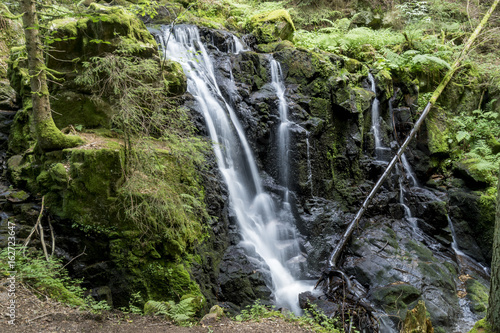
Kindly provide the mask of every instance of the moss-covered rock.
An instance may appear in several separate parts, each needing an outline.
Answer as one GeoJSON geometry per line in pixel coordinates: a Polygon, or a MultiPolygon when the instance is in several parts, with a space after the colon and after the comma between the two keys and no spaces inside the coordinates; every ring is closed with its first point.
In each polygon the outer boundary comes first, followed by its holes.
{"type": "Polygon", "coordinates": [[[163,74],[166,81],[167,90],[168,90],[170,94],[175,95],[181,95],[185,93],[187,88],[187,79],[184,73],[181,65],[175,61],[167,60],[162,63],[163,69],[163,74]]]}
{"type": "Polygon", "coordinates": [[[289,13],[283,9],[257,14],[250,18],[249,28],[257,39],[258,43],[270,43],[279,40],[287,40],[292,41],[295,28],[289,13]]]}
{"type": "Polygon", "coordinates": [[[470,333],[493,333],[496,331],[494,331],[486,320],[486,318],[482,318],[484,319],[479,320],[469,332],[470,333]]]}
{"type": "Polygon", "coordinates": [[[427,318],[427,311],[425,306],[425,302],[419,301],[416,307],[406,313],[406,317],[404,321],[403,326],[401,333],[433,333],[434,331],[432,324],[429,318],[427,318]]]}
{"type": "Polygon", "coordinates": [[[428,115],[425,121],[426,126],[427,130],[428,142],[428,147],[431,154],[442,155],[448,155],[450,150],[448,141],[450,136],[449,131],[449,127],[447,124],[447,120],[446,115],[443,109],[433,109],[428,115]]]}
{"type": "Polygon", "coordinates": [[[466,281],[466,285],[467,297],[470,301],[470,305],[469,306],[472,312],[482,315],[486,315],[486,310],[488,306],[489,291],[487,287],[480,283],[476,280],[471,278],[466,281]]]}
{"type": "Polygon", "coordinates": [[[59,71],[70,72],[79,61],[85,61],[94,56],[101,56],[105,53],[111,53],[117,50],[124,54],[134,55],[148,58],[157,54],[157,44],[142,22],[132,13],[122,7],[101,5],[93,2],[82,17],[71,17],[52,21],[50,26],[54,39],[52,46],[54,56],[48,58],[48,67],[59,71]]]}
{"type": "Polygon", "coordinates": [[[54,111],[52,116],[57,128],[62,129],[70,125],[76,126],[81,125],[86,128],[105,127],[110,127],[111,118],[114,113],[110,105],[102,99],[93,99],[88,95],[79,93],[72,91],[61,91],[61,92],[51,95],[51,106],[54,111]]]}
{"type": "Polygon", "coordinates": [[[399,316],[401,318],[403,318],[405,314],[405,310],[411,305],[416,304],[416,301],[421,297],[421,291],[413,286],[402,282],[397,282],[374,290],[371,297],[376,303],[382,306],[387,313],[399,316]]]}

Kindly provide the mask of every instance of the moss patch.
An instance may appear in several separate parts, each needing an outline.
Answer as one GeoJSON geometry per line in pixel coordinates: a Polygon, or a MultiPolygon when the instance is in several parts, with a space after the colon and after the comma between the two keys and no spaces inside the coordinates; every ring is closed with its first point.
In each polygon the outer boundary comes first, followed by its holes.
{"type": "Polygon", "coordinates": [[[255,15],[250,18],[250,29],[257,39],[259,43],[270,43],[279,40],[287,40],[292,41],[295,28],[292,20],[288,11],[282,9],[269,12],[261,13],[255,15]]]}

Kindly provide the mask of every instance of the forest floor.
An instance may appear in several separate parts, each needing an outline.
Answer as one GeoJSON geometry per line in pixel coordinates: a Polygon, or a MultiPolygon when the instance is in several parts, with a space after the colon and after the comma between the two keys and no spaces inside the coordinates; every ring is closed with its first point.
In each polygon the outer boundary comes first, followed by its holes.
{"type": "Polygon", "coordinates": [[[263,319],[259,322],[252,321],[240,322],[233,321],[228,318],[224,318],[213,325],[205,326],[200,324],[190,327],[181,327],[159,317],[128,314],[118,311],[106,311],[101,314],[96,314],[71,307],[42,296],[41,299],[35,295],[36,292],[23,284],[17,283],[15,294],[15,320],[14,325],[8,324],[11,319],[8,315],[9,311],[10,298],[6,286],[7,282],[4,278],[0,283],[0,332],[12,333],[65,332],[94,332],[147,333],[167,332],[176,333],[201,333],[218,332],[222,333],[239,332],[257,333],[261,332],[288,333],[312,332],[306,328],[301,327],[296,323],[291,323],[279,318],[269,318],[263,319]]]}

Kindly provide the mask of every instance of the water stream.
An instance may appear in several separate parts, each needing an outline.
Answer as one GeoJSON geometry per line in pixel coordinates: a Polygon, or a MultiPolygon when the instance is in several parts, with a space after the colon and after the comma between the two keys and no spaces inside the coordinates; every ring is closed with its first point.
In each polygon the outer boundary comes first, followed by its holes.
{"type": "Polygon", "coordinates": [[[283,200],[285,204],[289,202],[289,159],[288,155],[290,142],[289,127],[290,123],[288,119],[288,104],[285,98],[285,89],[281,67],[279,63],[275,59],[271,58],[270,62],[272,85],[276,92],[279,101],[278,106],[280,121],[278,132],[278,139],[279,169],[279,176],[281,185],[285,187],[285,192],[283,200]]]}
{"type": "MultiPolygon", "coordinates": [[[[230,102],[225,99],[215,78],[214,66],[211,58],[200,38],[197,27],[191,26],[176,26],[169,40],[170,28],[165,26],[156,36],[165,56],[180,63],[188,79],[188,91],[196,99],[199,111],[204,117],[213,145],[219,168],[229,189],[230,205],[236,216],[243,241],[242,245],[255,251],[258,255],[256,259],[262,262],[262,267],[269,266],[272,283],[271,287],[277,307],[285,307],[296,313],[301,312],[298,302],[298,293],[312,288],[309,284],[296,280],[303,256],[299,248],[293,217],[290,213],[288,205],[277,205],[268,193],[263,190],[258,168],[242,127],[230,102]]],[[[282,181],[288,184],[288,171],[287,154],[288,148],[287,117],[287,109],[282,80],[278,63],[272,60],[270,64],[272,75],[272,83],[276,88],[279,100],[282,134],[280,134],[280,148],[284,165],[281,174],[282,181]]],[[[234,47],[230,52],[242,52],[241,47],[234,47]]],[[[288,194],[285,195],[284,202],[288,201],[288,194]]]]}
{"type": "Polygon", "coordinates": [[[372,74],[368,72],[368,78],[370,82],[370,89],[375,95],[371,108],[372,128],[373,133],[374,137],[375,147],[375,156],[377,161],[388,161],[390,158],[390,148],[384,146],[382,142],[380,126],[380,113],[379,109],[380,103],[377,97],[375,80],[372,74]]]}

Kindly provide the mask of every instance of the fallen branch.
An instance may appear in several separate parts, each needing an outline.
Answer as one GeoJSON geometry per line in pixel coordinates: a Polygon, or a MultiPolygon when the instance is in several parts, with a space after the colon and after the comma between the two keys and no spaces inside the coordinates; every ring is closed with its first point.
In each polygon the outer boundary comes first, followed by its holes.
{"type": "Polygon", "coordinates": [[[79,257],[83,255],[86,255],[85,250],[86,250],[86,246],[85,245],[83,252],[73,258],[60,269],[61,270],[63,269],[68,265],[79,257]]]}
{"type": "Polygon", "coordinates": [[[44,205],[44,195],[42,198],[42,202],[40,212],[36,222],[29,235],[26,239],[22,247],[23,247],[23,255],[30,241],[32,236],[36,230],[37,230],[40,223],[43,215],[44,205]]]}

